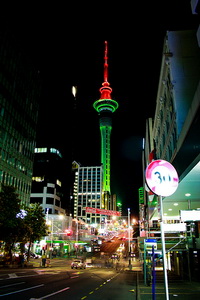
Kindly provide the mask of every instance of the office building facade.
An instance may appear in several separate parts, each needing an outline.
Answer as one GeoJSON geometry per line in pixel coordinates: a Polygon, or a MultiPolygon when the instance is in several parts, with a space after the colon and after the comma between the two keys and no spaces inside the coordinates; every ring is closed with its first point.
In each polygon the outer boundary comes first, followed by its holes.
{"type": "MultiPolygon", "coordinates": [[[[168,31],[164,42],[160,76],[157,96],[155,116],[153,121],[153,125],[147,127],[146,138],[146,146],[144,150],[143,161],[143,165],[144,171],[152,159],[162,159],[171,163],[175,168],[179,177],[179,184],[177,189],[173,194],[162,199],[163,211],[164,232],[166,242],[170,241],[170,245],[166,243],[168,268],[174,271],[179,275],[188,279],[195,279],[200,269],[200,240],[199,235],[200,213],[200,187],[199,175],[200,169],[200,153],[199,149],[200,141],[198,130],[200,123],[200,51],[195,30],[187,30],[185,31],[168,31]]],[[[143,226],[140,233],[142,237],[152,237],[160,239],[160,205],[158,196],[154,194],[146,186],[146,192],[143,203],[140,204],[140,208],[144,211],[141,222],[143,226]]],[[[161,250],[161,246],[158,242],[157,250],[161,250]]]]}
{"type": "Polygon", "coordinates": [[[36,128],[38,117],[39,102],[41,87],[40,78],[38,72],[33,67],[22,51],[17,45],[16,41],[6,32],[2,32],[0,31],[0,183],[8,185],[14,186],[18,195],[22,205],[28,205],[30,200],[33,166],[34,150],[36,143],[36,128]]]}
{"type": "Polygon", "coordinates": [[[86,207],[91,207],[97,209],[102,209],[101,196],[102,196],[103,172],[102,166],[93,166],[87,167],[81,166],[77,163],[77,168],[75,171],[74,194],[74,218],[82,219],[85,223],[92,224],[99,224],[101,221],[101,215],[97,214],[86,213],[86,207]]]}
{"type": "Polygon", "coordinates": [[[40,148],[35,148],[33,173],[32,180],[32,186],[30,199],[30,203],[38,203],[42,206],[44,213],[49,215],[54,214],[65,214],[65,210],[62,206],[63,195],[63,160],[62,155],[58,149],[47,147],[42,147],[40,148]]]}

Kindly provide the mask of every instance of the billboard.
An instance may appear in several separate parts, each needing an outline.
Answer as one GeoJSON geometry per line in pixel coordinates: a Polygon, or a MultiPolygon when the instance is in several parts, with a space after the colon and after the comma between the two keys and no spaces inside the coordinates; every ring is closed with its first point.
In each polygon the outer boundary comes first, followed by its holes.
{"type": "Polygon", "coordinates": [[[118,211],[109,210],[94,208],[90,207],[86,207],[86,212],[88,213],[92,213],[105,215],[114,216],[121,216],[121,213],[118,211]]]}

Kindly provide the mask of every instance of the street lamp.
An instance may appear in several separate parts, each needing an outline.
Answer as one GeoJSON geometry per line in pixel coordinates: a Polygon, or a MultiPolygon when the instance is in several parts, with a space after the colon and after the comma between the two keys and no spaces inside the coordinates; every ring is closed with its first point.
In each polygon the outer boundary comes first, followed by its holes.
{"type": "MultiPolygon", "coordinates": [[[[55,233],[54,229],[56,228],[57,230],[57,234],[62,234],[62,230],[63,226],[62,223],[60,227],[59,228],[59,223],[64,219],[64,215],[63,214],[57,215],[49,214],[49,210],[47,207],[46,221],[47,225],[52,226],[50,227],[51,229],[51,241],[50,246],[51,244],[50,249],[50,256],[51,258],[53,247],[53,237],[55,233]]],[[[49,253],[49,248],[48,251],[49,253]]]]}
{"type": "Polygon", "coordinates": [[[131,237],[130,236],[130,208],[128,208],[128,246],[129,260],[129,268],[131,269],[132,268],[131,264],[131,260],[130,256],[131,252],[130,241],[131,237]]]}

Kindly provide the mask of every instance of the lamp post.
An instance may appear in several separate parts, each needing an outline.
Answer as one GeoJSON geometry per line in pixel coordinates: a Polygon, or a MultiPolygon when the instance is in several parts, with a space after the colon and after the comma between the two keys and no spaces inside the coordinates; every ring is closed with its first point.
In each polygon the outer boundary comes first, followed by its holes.
{"type": "Polygon", "coordinates": [[[77,259],[78,251],[78,218],[76,218],[76,257],[77,259]]]}
{"type": "Polygon", "coordinates": [[[128,247],[129,261],[129,269],[132,269],[131,261],[131,257],[130,256],[131,252],[130,239],[131,239],[130,232],[130,208],[128,208],[128,247]]]}
{"type": "Polygon", "coordinates": [[[64,218],[64,214],[56,215],[49,214],[49,209],[47,209],[46,218],[46,222],[49,226],[51,228],[50,245],[50,250],[48,247],[48,252],[51,259],[53,247],[53,237],[56,233],[58,235],[63,234],[63,224],[60,224],[64,218]],[[56,227],[56,232],[55,230],[56,227]]]}

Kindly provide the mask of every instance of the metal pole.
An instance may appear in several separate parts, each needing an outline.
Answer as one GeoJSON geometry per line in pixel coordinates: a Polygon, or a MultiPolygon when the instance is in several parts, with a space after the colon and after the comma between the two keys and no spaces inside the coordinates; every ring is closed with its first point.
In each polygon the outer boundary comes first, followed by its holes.
{"type": "Polygon", "coordinates": [[[144,239],[144,262],[143,266],[144,270],[144,282],[145,286],[147,283],[147,276],[146,267],[147,269],[146,262],[146,243],[144,239]]]}
{"type": "Polygon", "coordinates": [[[156,299],[155,292],[155,286],[156,282],[155,277],[156,273],[155,272],[155,254],[154,247],[152,244],[152,300],[155,300],[156,299]]]}
{"type": "Polygon", "coordinates": [[[166,254],[165,256],[166,251],[165,246],[165,238],[164,234],[163,219],[163,209],[162,196],[159,196],[160,211],[160,215],[161,221],[160,220],[161,234],[162,251],[163,263],[163,270],[164,276],[165,292],[166,300],[169,300],[168,281],[167,270],[166,266],[167,268],[166,254]]]}
{"type": "Polygon", "coordinates": [[[128,208],[128,246],[129,260],[129,267],[130,271],[132,268],[131,261],[131,256],[130,258],[131,253],[130,240],[131,239],[130,234],[130,208],[128,208]]]}
{"type": "Polygon", "coordinates": [[[128,208],[128,250],[130,256],[130,208],[128,208]]]}
{"type": "Polygon", "coordinates": [[[53,248],[53,228],[54,230],[53,223],[53,218],[51,218],[51,248],[53,248]]]}
{"type": "Polygon", "coordinates": [[[76,229],[76,257],[77,259],[78,251],[78,217],[76,220],[76,226],[77,224],[76,229]]]}

